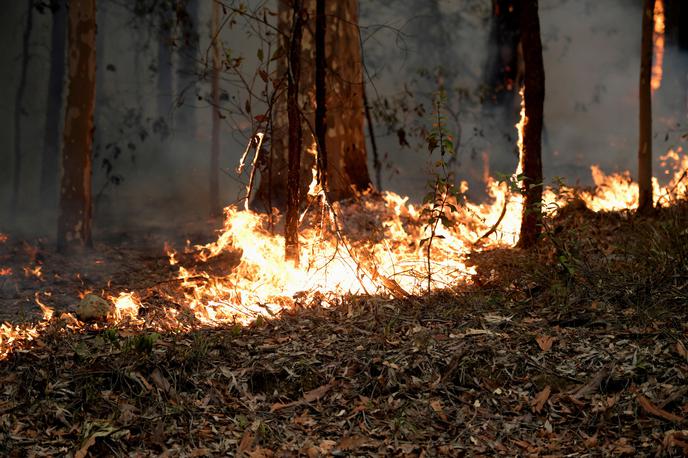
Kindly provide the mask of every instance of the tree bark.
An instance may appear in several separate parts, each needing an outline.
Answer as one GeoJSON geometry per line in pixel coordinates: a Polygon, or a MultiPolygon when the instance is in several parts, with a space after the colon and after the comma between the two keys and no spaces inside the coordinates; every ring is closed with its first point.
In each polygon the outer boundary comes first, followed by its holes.
{"type": "MultiPolygon", "coordinates": [[[[328,154],[327,169],[329,195],[332,200],[338,200],[354,196],[358,192],[368,189],[371,185],[367,164],[364,127],[363,78],[358,20],[357,0],[325,1],[327,24],[325,47],[325,56],[327,65],[325,70],[327,117],[326,149],[328,154]]],[[[278,97],[272,111],[272,125],[270,178],[263,176],[256,196],[259,203],[271,201],[278,207],[284,208],[287,184],[288,154],[288,135],[289,129],[286,96],[278,97]]],[[[315,140],[312,130],[315,114],[315,48],[314,44],[315,0],[301,1],[305,14],[300,58],[301,74],[299,88],[304,147],[312,145],[315,140]]],[[[279,46],[288,50],[293,17],[287,12],[292,10],[294,0],[280,0],[278,27],[284,32],[279,46]]],[[[301,161],[300,190],[304,193],[310,183],[313,158],[306,154],[301,161]]],[[[287,67],[287,55],[278,61],[278,72],[285,75],[287,67]]]]}
{"type": "Polygon", "coordinates": [[[95,101],[96,77],[96,9],[95,0],[70,0],[68,21],[68,69],[69,83],[65,119],[57,240],[58,250],[63,251],[74,248],[92,246],[91,228],[92,200],[91,180],[92,176],[93,120],[95,101]]]}
{"type": "Polygon", "coordinates": [[[50,72],[48,88],[48,104],[46,112],[46,121],[40,183],[40,197],[41,205],[46,209],[54,209],[57,201],[57,194],[59,174],[59,160],[61,140],[60,135],[60,127],[66,60],[65,50],[66,46],[67,10],[66,3],[60,0],[52,0],[50,6],[52,13],[50,72]]]}
{"type": "Polygon", "coordinates": [[[542,200],[542,184],[543,178],[541,152],[541,147],[545,90],[545,78],[538,12],[538,0],[522,0],[520,7],[521,41],[525,66],[524,87],[525,120],[523,128],[523,149],[521,153],[523,180],[523,190],[524,198],[522,220],[518,246],[528,248],[535,244],[541,232],[542,214],[541,204],[542,200]]]}
{"type": "Polygon", "coordinates": [[[209,201],[210,215],[215,216],[220,215],[222,211],[219,198],[219,166],[220,144],[220,107],[219,78],[221,62],[220,55],[219,29],[220,19],[220,5],[218,1],[213,2],[211,35],[212,45],[212,62],[211,83],[212,117],[211,148],[209,166],[209,201]]]}
{"type": "Polygon", "coordinates": [[[653,206],[652,183],[652,122],[651,79],[653,44],[653,17],[655,0],[644,0],[643,5],[640,76],[639,81],[639,142],[638,163],[639,213],[646,214],[652,210],[653,206]]]}
{"type": "Polygon", "coordinates": [[[315,54],[316,52],[315,65],[315,88],[316,100],[315,123],[315,130],[318,147],[318,166],[319,180],[323,190],[327,193],[327,147],[326,136],[327,132],[326,79],[326,50],[325,46],[326,34],[326,27],[325,0],[316,0],[315,54]]]}
{"type": "Polygon", "coordinates": [[[22,38],[22,50],[21,71],[15,100],[14,111],[14,154],[13,183],[12,196],[10,206],[11,216],[16,217],[18,211],[22,166],[22,150],[21,146],[22,128],[23,103],[27,84],[27,71],[30,58],[29,49],[29,42],[33,26],[33,0],[28,1],[26,21],[22,38]]]}
{"type": "Polygon", "coordinates": [[[300,181],[302,137],[302,125],[299,104],[299,89],[301,65],[301,49],[303,32],[302,15],[302,0],[293,0],[293,15],[290,45],[288,49],[289,59],[289,65],[287,79],[287,102],[289,133],[287,199],[285,222],[285,259],[292,261],[295,265],[299,264],[298,226],[301,190],[300,181]]]}

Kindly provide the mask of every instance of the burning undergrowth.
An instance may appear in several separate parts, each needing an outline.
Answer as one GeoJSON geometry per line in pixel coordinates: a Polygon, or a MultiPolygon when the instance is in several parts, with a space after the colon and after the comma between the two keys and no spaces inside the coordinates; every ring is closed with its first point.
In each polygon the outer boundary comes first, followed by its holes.
{"type": "MultiPolygon", "coordinates": [[[[224,225],[213,242],[203,245],[188,245],[182,250],[168,249],[168,265],[139,275],[152,281],[134,288],[124,282],[118,287],[110,281],[96,288],[80,287],[78,306],[55,311],[54,297],[41,286],[44,264],[30,248],[31,261],[24,269],[0,265],[0,281],[20,274],[37,282],[35,302],[43,312],[44,320],[36,324],[20,325],[5,323],[0,330],[0,357],[6,357],[12,350],[34,341],[54,319],[64,323],[66,329],[86,329],[84,322],[96,320],[88,329],[101,329],[112,326],[161,331],[176,330],[187,331],[201,327],[245,324],[259,317],[273,317],[311,307],[336,305],[352,295],[405,298],[437,290],[459,291],[476,280],[476,268],[468,261],[472,254],[513,246],[516,241],[522,211],[520,194],[507,183],[490,180],[488,184],[489,201],[479,205],[461,200],[450,201],[454,211],[446,211],[440,219],[432,246],[428,246],[427,206],[409,204],[407,199],[392,193],[368,193],[351,200],[334,204],[330,212],[313,202],[302,218],[300,238],[301,262],[298,266],[284,260],[284,240],[275,224],[279,217],[228,207],[225,211],[224,225]]],[[[582,190],[563,186],[545,191],[546,237],[553,220],[572,202],[583,203],[592,213],[629,209],[637,207],[637,187],[627,174],[606,175],[593,166],[594,189],[582,190]]],[[[664,208],[678,203],[687,195],[686,175],[688,160],[678,148],[662,157],[669,183],[661,187],[655,179],[656,205],[664,208]]],[[[8,243],[5,235],[0,242],[8,243]]]]}

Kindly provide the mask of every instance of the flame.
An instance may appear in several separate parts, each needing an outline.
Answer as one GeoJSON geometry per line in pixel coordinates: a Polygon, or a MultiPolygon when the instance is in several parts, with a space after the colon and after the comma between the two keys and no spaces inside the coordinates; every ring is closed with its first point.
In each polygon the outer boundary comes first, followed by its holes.
{"type": "Polygon", "coordinates": [[[35,277],[39,279],[42,278],[42,266],[36,266],[32,268],[28,266],[25,266],[24,268],[23,266],[24,276],[28,278],[31,277],[35,277]]]}
{"type": "Polygon", "coordinates": [[[0,234],[0,244],[3,244],[7,242],[8,238],[7,234],[1,233],[0,234]]]}
{"type": "Polygon", "coordinates": [[[114,305],[114,311],[113,315],[110,319],[116,322],[122,321],[126,319],[135,320],[137,319],[139,310],[142,305],[138,296],[133,292],[122,292],[117,296],[109,296],[108,298],[114,305]]]}
{"type": "MultiPolygon", "coordinates": [[[[54,314],[54,309],[44,304],[40,299],[40,292],[38,292],[34,295],[34,299],[36,303],[41,309],[43,316],[44,321],[50,321],[54,314]]],[[[52,295],[48,292],[43,294],[49,296],[52,295]]]]}
{"type": "MultiPolygon", "coordinates": [[[[594,211],[617,211],[627,209],[635,209],[638,205],[638,186],[632,179],[629,172],[606,174],[596,165],[592,165],[591,170],[595,187],[594,191],[581,193],[581,197],[588,208],[594,211]]],[[[671,177],[668,183],[664,186],[660,186],[658,179],[654,177],[652,181],[654,201],[655,205],[665,207],[674,203],[678,200],[688,198],[688,188],[686,182],[686,175],[688,171],[688,156],[682,155],[682,147],[670,150],[664,155],[660,157],[660,165],[665,169],[665,173],[671,177]]]]}
{"type": "Polygon", "coordinates": [[[654,25],[653,33],[654,53],[654,58],[652,71],[651,84],[652,91],[657,91],[661,86],[663,74],[663,63],[665,39],[665,25],[664,2],[663,0],[655,0],[653,19],[654,25]]]}
{"type": "Polygon", "coordinates": [[[0,277],[13,275],[12,274],[13,272],[12,268],[8,267],[0,267],[0,277]]]}

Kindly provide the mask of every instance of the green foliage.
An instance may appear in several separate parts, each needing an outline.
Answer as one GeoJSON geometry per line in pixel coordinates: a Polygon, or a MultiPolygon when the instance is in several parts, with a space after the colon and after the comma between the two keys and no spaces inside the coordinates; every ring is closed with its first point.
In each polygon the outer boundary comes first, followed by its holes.
{"type": "Polygon", "coordinates": [[[455,179],[449,168],[449,162],[457,157],[452,136],[446,127],[446,118],[442,108],[446,103],[446,94],[441,90],[435,97],[435,108],[433,124],[427,135],[426,140],[429,153],[431,157],[439,149],[439,158],[432,163],[433,170],[427,184],[428,191],[423,200],[424,206],[422,214],[425,218],[425,231],[428,236],[420,240],[420,247],[426,247],[428,290],[430,290],[432,281],[431,260],[432,243],[435,238],[444,238],[436,233],[440,222],[447,228],[452,227],[454,223],[447,215],[451,213],[458,213],[457,204],[463,201],[463,197],[460,191],[454,184],[455,179]]]}

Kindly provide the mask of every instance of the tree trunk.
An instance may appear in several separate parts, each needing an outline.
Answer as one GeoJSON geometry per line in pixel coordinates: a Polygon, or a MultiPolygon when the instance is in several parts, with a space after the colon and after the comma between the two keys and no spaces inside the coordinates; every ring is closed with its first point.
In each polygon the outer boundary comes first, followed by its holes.
{"type": "Polygon", "coordinates": [[[22,50],[21,71],[15,100],[14,111],[14,168],[13,172],[14,178],[11,202],[10,206],[11,216],[16,217],[18,211],[22,166],[21,130],[24,98],[27,84],[27,76],[28,64],[30,59],[29,50],[29,42],[33,26],[33,0],[28,0],[27,14],[22,41],[22,50]]]}
{"type": "Polygon", "coordinates": [[[43,208],[52,210],[56,204],[59,172],[59,158],[61,141],[60,136],[60,126],[64,83],[66,56],[65,52],[66,44],[67,10],[65,2],[60,0],[53,0],[50,5],[52,12],[51,48],[50,63],[50,70],[44,139],[40,184],[40,200],[43,208]]]}
{"type": "Polygon", "coordinates": [[[326,85],[326,29],[325,0],[316,0],[315,55],[315,90],[316,100],[315,123],[315,131],[318,147],[318,164],[319,180],[323,190],[327,193],[327,146],[326,142],[327,126],[326,85]]]}
{"type": "Polygon", "coordinates": [[[545,90],[545,78],[538,12],[538,0],[522,0],[521,5],[520,18],[521,42],[525,67],[524,86],[525,121],[523,127],[523,150],[521,154],[522,172],[524,176],[523,185],[524,202],[519,242],[520,247],[527,248],[535,244],[541,231],[542,213],[541,205],[542,199],[542,184],[543,178],[541,154],[541,144],[545,90]]]}
{"type": "Polygon", "coordinates": [[[652,117],[651,94],[651,79],[653,44],[653,26],[654,0],[644,0],[643,6],[641,54],[639,86],[639,142],[638,163],[639,213],[646,214],[652,210],[653,206],[652,183],[652,117]]]}
{"type": "MultiPolygon", "coordinates": [[[[327,21],[326,46],[325,56],[327,64],[325,75],[326,85],[327,125],[326,146],[329,195],[333,201],[350,197],[369,188],[371,184],[367,164],[364,129],[363,82],[357,0],[339,0],[325,3],[327,21]]],[[[279,207],[284,208],[287,184],[288,154],[288,121],[286,95],[278,98],[272,110],[272,125],[270,177],[263,176],[256,196],[260,203],[272,202],[279,207]]],[[[315,48],[314,44],[315,0],[301,1],[308,20],[305,24],[300,57],[301,75],[299,86],[300,105],[302,115],[303,145],[307,147],[313,144],[315,139],[310,126],[314,126],[315,108],[315,48]]],[[[280,44],[283,49],[288,49],[292,24],[291,12],[294,0],[280,0],[278,27],[284,32],[280,44]]],[[[300,191],[305,192],[310,182],[314,158],[307,154],[301,160],[300,191]]],[[[278,72],[286,75],[287,55],[278,61],[278,72]]]]}
{"type": "Polygon", "coordinates": [[[287,102],[289,131],[288,140],[289,145],[288,158],[287,204],[285,222],[285,259],[292,261],[295,265],[299,264],[298,226],[300,202],[300,179],[302,136],[302,124],[299,103],[299,89],[301,65],[301,51],[303,31],[302,17],[304,13],[301,0],[293,0],[293,6],[291,38],[288,50],[289,60],[287,91],[287,102]]]}
{"type": "Polygon", "coordinates": [[[209,165],[209,199],[210,215],[216,216],[221,214],[221,207],[219,199],[219,177],[220,131],[220,108],[219,77],[221,61],[220,56],[219,28],[221,11],[219,2],[214,0],[213,4],[211,33],[212,47],[211,95],[212,101],[212,116],[211,149],[209,165]]]}
{"type": "Polygon", "coordinates": [[[194,138],[196,131],[195,112],[194,105],[197,95],[197,63],[199,56],[199,34],[198,30],[199,0],[182,0],[184,16],[182,22],[182,45],[179,51],[179,71],[178,88],[181,106],[177,117],[177,121],[180,128],[187,132],[194,138]]]}
{"type": "Polygon", "coordinates": [[[61,181],[57,238],[58,250],[63,251],[71,248],[92,246],[91,230],[92,200],[91,181],[92,175],[93,119],[95,100],[96,76],[96,9],[95,0],[70,0],[68,27],[68,69],[69,83],[65,118],[61,181]]]}

